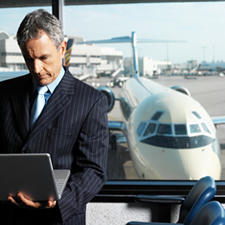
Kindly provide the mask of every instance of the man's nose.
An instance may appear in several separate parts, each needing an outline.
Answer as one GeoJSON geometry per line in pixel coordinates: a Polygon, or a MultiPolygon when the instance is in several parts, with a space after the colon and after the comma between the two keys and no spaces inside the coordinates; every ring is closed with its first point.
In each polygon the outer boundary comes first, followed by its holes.
{"type": "Polygon", "coordinates": [[[36,59],[34,61],[34,72],[37,74],[41,72],[42,68],[42,64],[40,60],[36,59]]]}

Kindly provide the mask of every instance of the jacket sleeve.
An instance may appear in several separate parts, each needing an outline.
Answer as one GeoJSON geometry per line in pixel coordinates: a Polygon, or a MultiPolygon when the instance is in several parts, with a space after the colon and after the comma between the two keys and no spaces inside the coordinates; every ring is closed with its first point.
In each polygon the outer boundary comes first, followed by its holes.
{"type": "Polygon", "coordinates": [[[102,94],[95,103],[89,112],[85,121],[82,126],[80,131],[79,136],[74,147],[74,151],[76,151],[75,158],[72,169],[71,174],[71,178],[66,188],[62,197],[58,202],[58,205],[62,220],[63,222],[75,214],[79,214],[79,210],[81,212],[83,207],[100,191],[107,179],[106,173],[108,152],[108,127],[107,108],[108,106],[106,97],[102,94]]]}

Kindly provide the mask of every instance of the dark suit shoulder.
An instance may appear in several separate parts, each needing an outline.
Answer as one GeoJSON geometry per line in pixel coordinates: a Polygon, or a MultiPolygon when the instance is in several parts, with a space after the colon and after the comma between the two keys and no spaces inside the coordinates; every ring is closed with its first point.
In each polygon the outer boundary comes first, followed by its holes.
{"type": "Polygon", "coordinates": [[[94,95],[96,95],[96,97],[100,97],[103,96],[102,92],[99,91],[95,88],[83,82],[78,80],[80,89],[85,89],[86,87],[86,91],[87,90],[94,95]]]}
{"type": "Polygon", "coordinates": [[[1,81],[0,84],[0,93],[12,93],[16,91],[14,90],[22,89],[28,85],[31,80],[31,75],[29,74],[28,74],[18,77],[7,80],[1,81]]]}
{"type": "Polygon", "coordinates": [[[66,74],[63,79],[64,81],[62,83],[64,86],[65,87],[66,84],[70,86],[70,88],[65,88],[65,89],[69,90],[73,90],[75,94],[76,93],[79,94],[82,98],[82,96],[85,97],[88,95],[92,97],[97,98],[97,99],[105,96],[105,95],[96,89],[91,86],[87,84],[82,81],[81,81],[76,78],[67,70],[66,69],[66,74]]]}

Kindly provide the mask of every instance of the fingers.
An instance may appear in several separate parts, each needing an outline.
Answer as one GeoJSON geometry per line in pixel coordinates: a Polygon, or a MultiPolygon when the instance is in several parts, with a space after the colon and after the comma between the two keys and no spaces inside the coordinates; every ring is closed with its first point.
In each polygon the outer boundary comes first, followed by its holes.
{"type": "Polygon", "coordinates": [[[54,208],[55,207],[57,202],[55,201],[48,201],[48,208],[54,208]]]}
{"type": "Polygon", "coordinates": [[[15,201],[15,199],[13,197],[9,196],[8,199],[10,201],[14,204],[18,206],[20,205],[15,201]]]}
{"type": "Polygon", "coordinates": [[[14,204],[20,207],[32,208],[43,209],[53,208],[55,207],[57,202],[55,201],[50,200],[46,202],[35,202],[24,197],[24,195],[20,193],[18,193],[19,201],[14,198],[10,196],[8,197],[8,201],[9,200],[14,204]]]}
{"type": "Polygon", "coordinates": [[[34,202],[24,197],[25,196],[20,193],[18,195],[18,196],[22,202],[24,204],[29,207],[36,208],[43,208],[43,205],[39,202],[34,202]]]}

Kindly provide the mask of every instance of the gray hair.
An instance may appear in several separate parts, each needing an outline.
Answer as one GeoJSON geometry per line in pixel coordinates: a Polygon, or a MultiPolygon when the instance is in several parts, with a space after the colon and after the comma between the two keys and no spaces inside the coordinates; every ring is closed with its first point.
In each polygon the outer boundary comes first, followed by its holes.
{"type": "Polygon", "coordinates": [[[21,49],[29,39],[41,38],[40,37],[40,31],[44,31],[49,37],[53,43],[57,48],[59,50],[60,45],[63,41],[64,39],[63,30],[61,24],[61,22],[53,15],[43,9],[39,9],[37,10],[27,14],[21,23],[19,29],[18,27],[17,35],[17,39],[18,45],[19,45],[21,49]]]}

